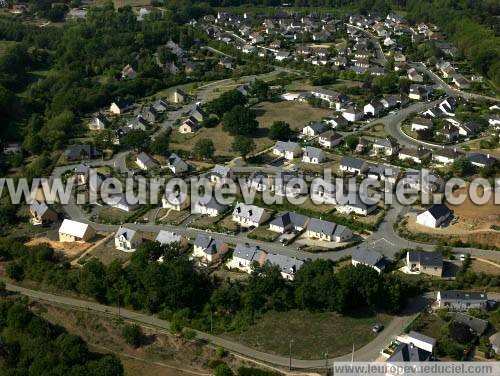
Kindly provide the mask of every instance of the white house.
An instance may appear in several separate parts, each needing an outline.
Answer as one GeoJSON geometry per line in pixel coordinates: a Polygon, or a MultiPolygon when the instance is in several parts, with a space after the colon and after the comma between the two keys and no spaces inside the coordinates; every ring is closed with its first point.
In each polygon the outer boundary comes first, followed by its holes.
{"type": "Polygon", "coordinates": [[[137,248],[142,242],[142,238],[138,232],[138,231],[128,228],[122,225],[117,231],[114,238],[115,246],[116,249],[126,252],[135,252],[137,248]]]}
{"type": "Polygon", "coordinates": [[[59,242],[86,242],[92,239],[96,234],[94,229],[90,225],[85,223],[67,219],[64,219],[58,231],[59,237],[59,242]]]}
{"type": "Polygon", "coordinates": [[[347,202],[342,204],[338,203],[336,207],[337,212],[345,214],[355,213],[356,214],[366,216],[374,212],[377,208],[377,202],[374,201],[367,198],[363,201],[357,193],[356,198],[353,202],[347,202]]]}
{"type": "Polygon", "coordinates": [[[232,216],[232,220],[242,226],[247,227],[258,227],[265,222],[270,218],[270,214],[262,208],[254,205],[249,205],[242,203],[238,203],[233,211],[232,216]]]}
{"type": "Polygon", "coordinates": [[[135,161],[138,167],[143,170],[149,170],[154,169],[157,165],[155,161],[146,153],[144,152],[140,152],[142,153],[138,154],[135,161]]]}
{"type": "Polygon", "coordinates": [[[273,154],[276,155],[283,157],[288,160],[292,160],[300,156],[302,152],[302,149],[298,143],[288,141],[288,142],[281,141],[277,141],[273,149],[273,154]]]}
{"type": "MultiPolygon", "coordinates": [[[[162,245],[166,245],[176,243],[178,244],[180,248],[185,248],[187,247],[189,243],[187,238],[181,235],[174,232],[164,230],[160,230],[157,235],[155,239],[155,241],[160,243],[162,245]]],[[[160,259],[162,258],[161,256],[160,259]]]]}
{"type": "Polygon", "coordinates": [[[364,115],[376,117],[377,116],[384,110],[384,106],[381,102],[377,100],[374,100],[369,103],[365,105],[363,109],[364,115]]]}
{"type": "Polygon", "coordinates": [[[341,160],[339,167],[341,172],[345,172],[361,174],[365,172],[366,171],[368,167],[367,163],[363,160],[346,156],[344,156],[341,160]]]}
{"type": "Polygon", "coordinates": [[[349,108],[342,112],[342,116],[347,120],[351,122],[353,122],[358,121],[362,119],[364,115],[363,111],[354,107],[349,107],[349,108]]]}
{"type": "Polygon", "coordinates": [[[218,183],[222,184],[228,180],[229,179],[233,179],[234,175],[231,168],[232,167],[216,164],[210,173],[210,179],[213,184],[217,184],[218,183]]]}
{"type": "Polygon", "coordinates": [[[421,164],[424,159],[428,159],[431,155],[431,151],[427,149],[421,148],[403,148],[399,151],[398,158],[401,160],[411,160],[415,162],[421,164]]]}
{"type": "Polygon", "coordinates": [[[302,129],[302,134],[308,137],[315,137],[319,135],[327,129],[327,124],[320,122],[311,122],[302,129]]]}
{"type": "Polygon", "coordinates": [[[373,140],[372,148],[374,152],[378,154],[382,154],[387,156],[391,156],[395,154],[395,153],[398,149],[398,145],[390,139],[388,138],[380,139],[378,138],[373,140]]]}
{"type": "Polygon", "coordinates": [[[351,260],[353,266],[362,265],[368,266],[370,267],[379,273],[381,273],[387,264],[387,261],[383,255],[373,250],[367,248],[358,248],[353,252],[352,257],[352,262],[351,260]]]}
{"type": "Polygon", "coordinates": [[[107,203],[109,207],[118,209],[126,212],[130,212],[138,208],[140,204],[136,203],[131,203],[127,200],[126,195],[122,193],[123,194],[117,194],[107,198],[106,203],[107,203]]]}
{"type": "Polygon", "coordinates": [[[283,278],[287,280],[293,280],[296,273],[302,266],[304,262],[295,258],[279,254],[269,253],[266,259],[266,263],[273,266],[277,266],[279,269],[283,278]]]}
{"type": "Polygon", "coordinates": [[[224,255],[228,250],[228,247],[226,243],[217,240],[211,237],[203,235],[198,235],[194,243],[192,257],[196,259],[203,265],[209,265],[214,263],[222,259],[224,255]]]}
{"type": "Polygon", "coordinates": [[[310,190],[311,194],[311,199],[316,203],[332,204],[335,205],[337,204],[336,195],[336,186],[334,181],[327,181],[320,176],[312,181],[310,190]]]}
{"type": "Polygon", "coordinates": [[[168,168],[175,174],[177,174],[185,172],[189,170],[189,165],[176,154],[174,153],[173,153],[168,157],[167,162],[167,168],[168,168]]]}
{"type": "Polygon", "coordinates": [[[437,341],[433,338],[411,330],[409,334],[397,336],[396,339],[398,342],[403,343],[417,347],[430,353],[434,353],[436,346],[437,341]]]}
{"type": "Polygon", "coordinates": [[[455,161],[464,157],[465,157],[465,154],[459,151],[455,148],[454,149],[448,148],[442,148],[444,149],[437,150],[432,152],[432,160],[438,163],[446,165],[454,163],[455,161]]]}
{"type": "Polygon", "coordinates": [[[340,134],[334,131],[330,130],[319,135],[318,142],[322,147],[327,148],[334,148],[334,147],[339,145],[343,140],[343,136],[340,134]]]}
{"type": "Polygon", "coordinates": [[[175,190],[166,190],[164,195],[162,198],[162,207],[164,208],[171,209],[175,211],[180,211],[186,209],[190,206],[190,195],[186,192],[175,190]]]}
{"type": "Polygon", "coordinates": [[[430,208],[426,211],[416,216],[416,223],[427,227],[436,228],[440,227],[452,214],[449,208],[443,204],[435,204],[430,208]]]}
{"type": "Polygon", "coordinates": [[[446,291],[438,291],[436,299],[437,304],[440,309],[448,309],[454,311],[466,311],[470,309],[485,309],[487,305],[488,299],[487,294],[483,292],[469,291],[451,290],[446,291]]]}
{"type": "Polygon", "coordinates": [[[222,204],[218,203],[214,196],[209,199],[201,199],[195,200],[192,206],[192,213],[194,214],[207,215],[211,217],[215,217],[221,214],[227,210],[227,206],[222,204]]]}
{"type": "Polygon", "coordinates": [[[252,273],[252,266],[255,263],[260,266],[264,265],[266,257],[266,253],[261,250],[259,246],[252,246],[247,243],[237,243],[237,244],[233,252],[232,257],[226,264],[228,268],[233,269],[237,269],[248,273],[252,273]]]}
{"type": "Polygon", "coordinates": [[[302,162],[307,163],[315,164],[319,164],[325,161],[326,157],[325,153],[320,149],[314,147],[308,146],[306,146],[303,153],[302,162]]]}
{"type": "Polygon", "coordinates": [[[411,130],[414,131],[425,130],[429,130],[433,128],[433,124],[432,120],[427,118],[421,117],[415,117],[412,121],[411,126],[411,130]]]}
{"type": "Polygon", "coordinates": [[[306,235],[308,238],[331,242],[343,242],[348,240],[352,238],[352,234],[351,230],[344,226],[331,222],[319,219],[313,218],[308,223],[306,235]]]}

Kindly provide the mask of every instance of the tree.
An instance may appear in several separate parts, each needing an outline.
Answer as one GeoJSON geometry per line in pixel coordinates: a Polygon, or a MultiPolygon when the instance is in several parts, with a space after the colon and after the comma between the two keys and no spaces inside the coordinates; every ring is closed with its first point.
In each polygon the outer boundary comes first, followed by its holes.
{"type": "Polygon", "coordinates": [[[220,363],[215,367],[213,375],[216,376],[233,376],[233,373],[229,367],[226,363],[220,363]]]}
{"type": "Polygon", "coordinates": [[[460,159],[452,163],[451,170],[455,176],[469,176],[473,174],[474,172],[474,167],[469,160],[465,159],[460,159]]]}
{"type": "Polygon", "coordinates": [[[269,130],[269,137],[274,140],[288,141],[289,140],[292,133],[292,131],[289,124],[283,121],[275,121],[271,126],[269,130]]]}
{"type": "Polygon", "coordinates": [[[345,137],[345,143],[346,147],[350,150],[354,150],[356,147],[358,143],[358,137],[354,135],[349,135],[345,137]]]}
{"type": "Polygon", "coordinates": [[[122,330],[122,335],[126,342],[126,343],[135,348],[137,348],[141,346],[143,339],[143,334],[142,330],[140,326],[136,324],[125,324],[122,330]]]}
{"type": "Polygon", "coordinates": [[[212,140],[208,139],[199,139],[194,146],[193,151],[197,158],[204,159],[212,159],[214,155],[215,151],[215,148],[213,143],[212,140]]]}
{"type": "Polygon", "coordinates": [[[255,150],[256,146],[254,140],[250,138],[243,136],[237,136],[234,140],[232,144],[232,151],[239,153],[240,156],[244,159],[246,159],[246,156],[250,153],[255,150]]]}
{"type": "Polygon", "coordinates": [[[256,120],[255,112],[247,108],[240,105],[238,105],[224,115],[223,120],[223,129],[233,135],[241,135],[250,136],[254,134],[257,129],[259,124],[256,120]]]}
{"type": "Polygon", "coordinates": [[[260,80],[256,79],[252,84],[251,86],[250,93],[251,95],[257,97],[259,101],[264,101],[270,98],[270,90],[269,85],[267,82],[260,80]]]}
{"type": "Polygon", "coordinates": [[[247,100],[245,96],[238,90],[232,90],[222,94],[220,97],[213,100],[207,103],[205,107],[208,113],[212,113],[217,115],[220,118],[228,111],[232,109],[236,106],[242,106],[246,104],[247,100]]]}
{"type": "Polygon", "coordinates": [[[164,156],[168,156],[169,154],[169,149],[168,151],[170,141],[170,137],[171,133],[170,129],[169,129],[159,133],[153,140],[150,145],[150,151],[155,154],[163,155],[164,156]]]}
{"type": "Polygon", "coordinates": [[[133,149],[137,151],[142,151],[147,149],[149,141],[149,137],[146,131],[138,129],[133,129],[126,133],[123,139],[122,144],[127,148],[133,149]]]}
{"type": "Polygon", "coordinates": [[[465,324],[457,322],[452,322],[449,326],[449,336],[461,344],[467,344],[471,342],[474,337],[474,336],[471,332],[469,327],[465,324]]]}

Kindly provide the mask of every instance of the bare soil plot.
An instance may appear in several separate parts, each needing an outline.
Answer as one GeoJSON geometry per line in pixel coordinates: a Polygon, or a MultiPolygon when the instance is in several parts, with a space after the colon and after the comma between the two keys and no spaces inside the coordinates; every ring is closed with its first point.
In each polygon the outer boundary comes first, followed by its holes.
{"type": "Polygon", "coordinates": [[[131,256],[131,253],[124,252],[116,249],[114,246],[114,238],[112,237],[109,241],[102,244],[98,246],[79,260],[80,264],[92,258],[96,258],[104,264],[107,265],[116,260],[121,262],[125,262],[129,260],[131,256]]]}
{"type": "Polygon", "coordinates": [[[493,265],[492,263],[486,262],[480,259],[473,259],[471,263],[471,270],[474,272],[482,272],[487,274],[496,276],[500,276],[500,264],[496,264],[497,266],[493,265]]]}
{"type": "Polygon", "coordinates": [[[156,221],[162,224],[178,225],[188,218],[190,214],[191,214],[189,210],[177,211],[169,209],[160,209],[156,217],[156,221]]]}
{"type": "MultiPolygon", "coordinates": [[[[61,242],[44,237],[39,237],[29,241],[24,245],[30,246],[34,246],[45,243],[50,245],[56,252],[61,252],[70,260],[77,257],[87,250],[94,243],[86,242],[82,243],[78,242],[61,242]]],[[[98,237],[95,238],[94,241],[98,241],[98,237]]]]}
{"type": "MultiPolygon", "coordinates": [[[[415,216],[409,216],[407,226],[409,231],[417,233],[424,233],[439,237],[445,237],[449,240],[454,238],[469,242],[473,242],[492,245],[500,247],[500,231],[492,230],[490,225],[500,223],[500,209],[494,202],[494,195],[492,194],[490,200],[484,205],[477,205],[473,203],[468,194],[468,187],[456,190],[453,195],[465,194],[467,198],[462,204],[458,205],[447,204],[454,214],[454,221],[448,226],[444,228],[434,229],[419,225],[415,223],[415,216]]],[[[481,195],[482,191],[477,194],[481,195]]]]}

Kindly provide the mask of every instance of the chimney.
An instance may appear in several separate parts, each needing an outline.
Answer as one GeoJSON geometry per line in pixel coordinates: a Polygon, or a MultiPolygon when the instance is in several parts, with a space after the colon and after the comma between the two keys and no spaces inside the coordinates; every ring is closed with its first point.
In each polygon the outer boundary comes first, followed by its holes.
{"type": "Polygon", "coordinates": [[[490,159],[490,154],[488,152],[487,157],[487,159],[490,159]]]}
{"type": "Polygon", "coordinates": [[[252,216],[253,213],[252,210],[249,210],[248,213],[249,216],[252,216]]]}

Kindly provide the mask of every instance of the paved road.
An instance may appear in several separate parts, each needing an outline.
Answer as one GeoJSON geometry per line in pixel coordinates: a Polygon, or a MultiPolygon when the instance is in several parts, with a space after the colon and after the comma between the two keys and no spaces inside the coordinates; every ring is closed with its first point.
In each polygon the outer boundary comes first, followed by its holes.
{"type": "Polygon", "coordinates": [[[377,55],[375,59],[373,59],[376,63],[382,66],[386,66],[387,60],[380,44],[380,42],[378,38],[373,34],[369,31],[365,29],[352,24],[346,23],[347,27],[351,27],[361,31],[363,33],[370,39],[375,47],[376,53],[377,55]]]}
{"type": "MultiPolygon", "coordinates": [[[[7,290],[27,296],[34,300],[41,300],[78,309],[97,312],[117,316],[143,324],[166,330],[170,330],[170,323],[154,316],[122,308],[107,306],[92,301],[82,300],[29,289],[7,283],[6,286],[7,290]]],[[[358,361],[372,361],[377,358],[380,350],[390,343],[415,316],[417,312],[423,309],[428,302],[425,298],[417,298],[412,301],[402,315],[397,317],[370,343],[355,351],[354,359],[358,361]]],[[[200,331],[195,331],[198,339],[205,340],[216,346],[220,346],[230,351],[261,361],[284,367],[289,366],[289,358],[281,356],[265,353],[236,342],[200,331]]],[[[324,368],[325,360],[319,353],[319,358],[315,360],[292,359],[292,367],[296,369],[313,368],[324,368]]],[[[351,359],[351,353],[335,358],[330,358],[328,362],[337,361],[346,361],[351,359]]]]}

